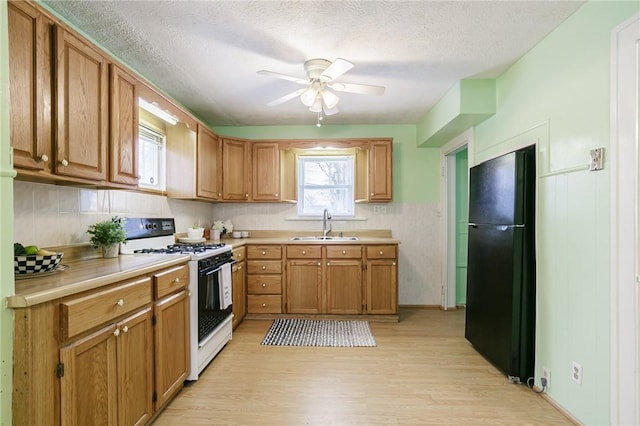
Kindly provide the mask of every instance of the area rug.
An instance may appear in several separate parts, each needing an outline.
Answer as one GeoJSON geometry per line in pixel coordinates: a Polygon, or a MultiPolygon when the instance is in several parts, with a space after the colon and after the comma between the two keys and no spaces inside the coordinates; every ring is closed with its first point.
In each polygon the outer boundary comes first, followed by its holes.
{"type": "Polygon", "coordinates": [[[294,319],[276,319],[260,344],[264,345],[285,346],[307,346],[330,347],[375,347],[376,343],[370,329],[368,321],[360,320],[316,320],[294,319]]]}

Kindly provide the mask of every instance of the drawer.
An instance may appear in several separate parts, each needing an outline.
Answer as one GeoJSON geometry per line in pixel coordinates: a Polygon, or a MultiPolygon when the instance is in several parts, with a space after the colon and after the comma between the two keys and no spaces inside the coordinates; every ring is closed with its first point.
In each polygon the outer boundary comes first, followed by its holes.
{"type": "Polygon", "coordinates": [[[379,246],[367,246],[367,259],[371,260],[372,259],[392,259],[397,257],[396,251],[397,247],[394,245],[383,245],[379,246]]]}
{"type": "Polygon", "coordinates": [[[161,271],[161,272],[154,274],[154,295],[155,299],[159,299],[184,288],[188,285],[189,275],[188,265],[180,266],[161,271]]]}
{"type": "Polygon", "coordinates": [[[244,261],[246,257],[246,248],[245,246],[241,246],[234,249],[233,249],[232,253],[233,259],[237,261],[238,263],[244,261]]]}
{"type": "Polygon", "coordinates": [[[247,259],[282,259],[282,250],[281,246],[277,245],[277,246],[272,245],[270,246],[247,246],[247,259]]]}
{"type": "Polygon", "coordinates": [[[282,308],[281,306],[282,300],[280,295],[248,295],[248,303],[247,312],[253,314],[266,313],[273,314],[282,313],[282,308]]]}
{"type": "Polygon", "coordinates": [[[281,275],[249,275],[247,278],[247,288],[248,294],[280,294],[282,291],[282,279],[281,275]]]}
{"type": "Polygon", "coordinates": [[[362,257],[362,251],[361,246],[349,245],[343,246],[327,246],[327,258],[332,259],[347,258],[352,259],[356,258],[361,259],[362,257]]]}
{"type": "Polygon", "coordinates": [[[247,274],[278,274],[282,273],[282,262],[279,260],[268,260],[262,261],[255,260],[247,262],[247,274]]]}
{"type": "Polygon", "coordinates": [[[321,258],[321,245],[311,245],[307,246],[299,245],[292,245],[287,247],[287,258],[308,258],[317,259],[321,258]]]}
{"type": "Polygon", "coordinates": [[[108,323],[114,319],[151,303],[151,278],[147,277],[123,283],[114,287],[85,296],[71,299],[61,302],[61,324],[62,338],[67,339],[97,326],[108,323]]]}

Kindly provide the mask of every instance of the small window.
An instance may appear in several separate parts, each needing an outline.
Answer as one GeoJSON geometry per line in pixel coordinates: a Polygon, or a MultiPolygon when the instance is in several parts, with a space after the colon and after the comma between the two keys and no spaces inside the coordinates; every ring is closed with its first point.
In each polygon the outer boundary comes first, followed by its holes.
{"type": "Polygon", "coordinates": [[[298,216],[321,216],[325,208],[334,216],[354,216],[354,155],[344,156],[299,156],[298,161],[298,176],[299,180],[298,191],[298,216]]]}
{"type": "Polygon", "coordinates": [[[166,136],[143,125],[139,125],[138,152],[138,169],[140,177],[139,182],[139,187],[161,191],[165,191],[165,172],[166,156],[165,144],[166,136]]]}

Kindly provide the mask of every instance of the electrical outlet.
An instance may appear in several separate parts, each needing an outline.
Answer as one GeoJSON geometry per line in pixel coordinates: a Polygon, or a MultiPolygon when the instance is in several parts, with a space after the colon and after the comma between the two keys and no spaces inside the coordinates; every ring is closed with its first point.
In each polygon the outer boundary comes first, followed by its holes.
{"type": "Polygon", "coordinates": [[[589,170],[592,171],[602,170],[603,166],[603,162],[604,148],[598,148],[590,150],[590,159],[589,170]]]}
{"type": "Polygon", "coordinates": [[[581,385],[582,378],[583,368],[580,364],[574,361],[572,361],[572,379],[576,384],[581,385]]]}
{"type": "Polygon", "coordinates": [[[373,207],[373,213],[376,214],[386,214],[386,206],[384,205],[377,205],[373,207]]]}
{"type": "Polygon", "coordinates": [[[550,386],[550,371],[548,368],[544,367],[542,367],[542,378],[545,378],[546,380],[546,388],[549,388],[550,386]]]}

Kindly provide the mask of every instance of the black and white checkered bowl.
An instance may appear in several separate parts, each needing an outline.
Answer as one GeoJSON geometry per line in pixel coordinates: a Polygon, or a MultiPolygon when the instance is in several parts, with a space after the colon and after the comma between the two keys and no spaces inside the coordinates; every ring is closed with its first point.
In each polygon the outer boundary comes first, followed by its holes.
{"type": "Polygon", "coordinates": [[[59,252],[52,255],[30,255],[14,256],[14,274],[31,274],[52,271],[57,267],[65,253],[59,252]]]}

